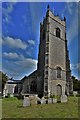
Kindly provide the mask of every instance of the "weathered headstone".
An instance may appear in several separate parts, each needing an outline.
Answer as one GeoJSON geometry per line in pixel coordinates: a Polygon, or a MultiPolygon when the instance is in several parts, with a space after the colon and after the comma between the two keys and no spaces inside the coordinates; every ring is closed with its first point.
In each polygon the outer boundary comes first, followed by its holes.
{"type": "Polygon", "coordinates": [[[41,104],[41,100],[38,96],[37,99],[37,104],[41,104]]]}
{"type": "Polygon", "coordinates": [[[30,104],[32,105],[36,105],[37,104],[37,100],[38,99],[34,98],[30,100],[30,104]]]}
{"type": "Polygon", "coordinates": [[[10,94],[10,97],[14,97],[14,95],[12,94],[10,94]]]}
{"type": "Polygon", "coordinates": [[[61,102],[67,102],[67,96],[66,95],[62,95],[61,98],[61,102]]]}
{"type": "Polygon", "coordinates": [[[31,95],[30,97],[29,95],[30,101],[31,106],[32,105],[36,105],[37,103],[37,96],[35,95],[31,95]]]}
{"type": "Polygon", "coordinates": [[[48,103],[52,103],[52,98],[49,98],[48,101],[48,103]]]}
{"type": "Polygon", "coordinates": [[[57,98],[53,98],[53,103],[57,103],[57,98]]]}
{"type": "Polygon", "coordinates": [[[79,93],[77,91],[73,91],[73,95],[75,96],[79,93]]]}
{"type": "Polygon", "coordinates": [[[30,99],[27,97],[25,97],[23,101],[23,107],[31,106],[30,105],[30,99]]]}
{"type": "Polygon", "coordinates": [[[44,98],[41,99],[41,104],[46,104],[46,99],[44,98]]]}

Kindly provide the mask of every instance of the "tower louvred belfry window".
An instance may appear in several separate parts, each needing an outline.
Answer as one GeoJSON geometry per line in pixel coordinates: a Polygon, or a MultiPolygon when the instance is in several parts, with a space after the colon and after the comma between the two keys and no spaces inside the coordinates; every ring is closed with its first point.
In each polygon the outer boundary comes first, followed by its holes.
{"type": "Polygon", "coordinates": [[[43,34],[43,41],[45,38],[45,31],[43,34]]]}
{"type": "Polygon", "coordinates": [[[59,67],[57,67],[57,78],[61,78],[61,68],[59,67]]]}
{"type": "Polygon", "coordinates": [[[56,28],[56,37],[60,38],[60,29],[58,28],[56,28]]]}

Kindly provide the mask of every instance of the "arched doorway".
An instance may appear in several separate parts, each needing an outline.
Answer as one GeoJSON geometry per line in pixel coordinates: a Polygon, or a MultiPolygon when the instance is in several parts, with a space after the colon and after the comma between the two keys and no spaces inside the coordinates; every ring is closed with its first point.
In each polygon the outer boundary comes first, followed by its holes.
{"type": "Polygon", "coordinates": [[[60,96],[62,95],[62,87],[59,83],[57,86],[57,95],[60,96]]]}
{"type": "Polygon", "coordinates": [[[62,87],[59,83],[57,86],[57,102],[60,103],[61,101],[62,89],[62,87]]]}
{"type": "Polygon", "coordinates": [[[18,85],[16,85],[14,89],[14,93],[17,94],[18,92],[18,85]]]}

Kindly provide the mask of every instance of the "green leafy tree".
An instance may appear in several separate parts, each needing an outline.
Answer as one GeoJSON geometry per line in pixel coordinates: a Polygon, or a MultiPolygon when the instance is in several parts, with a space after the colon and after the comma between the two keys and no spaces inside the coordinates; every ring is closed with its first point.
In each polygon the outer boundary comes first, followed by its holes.
{"type": "Polygon", "coordinates": [[[3,91],[5,84],[8,79],[8,76],[4,73],[0,71],[0,89],[2,86],[2,91],[3,91]]]}
{"type": "Polygon", "coordinates": [[[80,91],[80,81],[73,76],[72,75],[73,85],[73,90],[76,91],[80,91]]]}

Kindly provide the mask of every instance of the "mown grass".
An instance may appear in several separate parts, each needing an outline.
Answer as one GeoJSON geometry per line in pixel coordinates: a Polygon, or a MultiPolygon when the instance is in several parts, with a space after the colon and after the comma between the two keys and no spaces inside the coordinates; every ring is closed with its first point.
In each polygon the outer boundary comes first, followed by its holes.
{"type": "Polygon", "coordinates": [[[22,107],[22,100],[18,100],[17,98],[6,98],[1,101],[3,101],[2,104],[2,118],[78,118],[78,97],[70,97],[69,96],[68,101],[67,103],[61,103],[49,104],[37,105],[26,107],[27,108],[22,107]]]}

